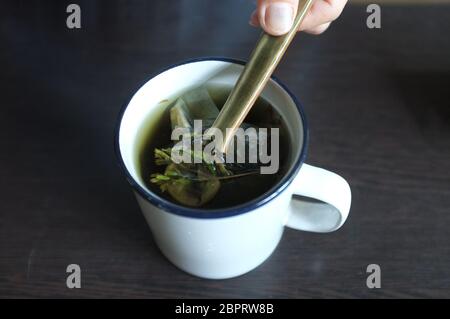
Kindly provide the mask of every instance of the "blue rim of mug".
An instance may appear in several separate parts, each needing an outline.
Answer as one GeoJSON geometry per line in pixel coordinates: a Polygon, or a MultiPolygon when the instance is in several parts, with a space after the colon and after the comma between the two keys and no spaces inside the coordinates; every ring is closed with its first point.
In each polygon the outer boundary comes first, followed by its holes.
{"type": "Polygon", "coordinates": [[[280,195],[291,183],[297,174],[305,160],[309,141],[309,134],[306,116],[302,106],[294,94],[276,77],[272,75],[271,80],[280,86],[290,97],[296,106],[301,118],[303,126],[303,144],[300,153],[293,166],[279,182],[267,192],[260,196],[250,201],[240,205],[227,208],[211,209],[192,208],[179,205],[159,196],[150,190],[143,188],[131,175],[126,166],[121,153],[119,141],[122,120],[131,100],[136,93],[143,85],[159,75],[171,69],[184,65],[198,62],[213,61],[219,61],[241,65],[245,65],[246,61],[231,58],[221,57],[201,57],[187,60],[169,66],[150,76],[126,101],[119,113],[114,135],[114,145],[116,157],[118,164],[132,188],[145,199],[157,207],[167,212],[186,217],[201,219],[214,219],[234,216],[250,212],[268,203],[280,195]]]}

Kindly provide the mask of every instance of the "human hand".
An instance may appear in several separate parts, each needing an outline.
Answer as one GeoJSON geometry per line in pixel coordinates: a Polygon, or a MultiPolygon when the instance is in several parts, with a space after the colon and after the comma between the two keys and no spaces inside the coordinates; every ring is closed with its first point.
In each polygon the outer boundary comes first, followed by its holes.
{"type": "MultiPolygon", "coordinates": [[[[251,16],[250,23],[253,26],[260,26],[268,33],[277,36],[287,33],[291,29],[293,21],[296,16],[299,3],[299,0],[257,0],[257,8],[251,16]]],[[[301,25],[299,30],[312,34],[321,34],[329,27],[331,23],[339,17],[348,0],[315,0],[301,25]]]]}

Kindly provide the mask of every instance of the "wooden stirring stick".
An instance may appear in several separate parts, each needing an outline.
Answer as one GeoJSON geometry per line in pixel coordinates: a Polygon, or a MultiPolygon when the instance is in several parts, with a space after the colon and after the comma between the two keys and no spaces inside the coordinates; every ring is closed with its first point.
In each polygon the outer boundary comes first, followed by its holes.
{"type": "Polygon", "coordinates": [[[226,153],[227,148],[235,133],[242,123],[255,102],[261,93],[294,37],[309,9],[314,0],[300,0],[298,11],[291,30],[286,34],[282,36],[273,36],[266,33],[263,33],[237,82],[212,127],[220,130],[224,137],[222,145],[217,145],[222,153],[226,153]]]}

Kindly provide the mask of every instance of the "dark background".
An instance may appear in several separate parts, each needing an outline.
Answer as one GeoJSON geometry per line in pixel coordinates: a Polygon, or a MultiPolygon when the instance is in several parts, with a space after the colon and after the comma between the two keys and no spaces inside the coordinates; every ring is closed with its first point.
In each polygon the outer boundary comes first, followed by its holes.
{"type": "Polygon", "coordinates": [[[287,229],[278,249],[263,265],[242,277],[223,281],[208,281],[192,277],[176,269],[159,253],[127,183],[116,165],[113,150],[113,133],[118,112],[127,99],[151,74],[168,65],[193,57],[216,55],[246,59],[260,32],[246,24],[254,5],[249,0],[209,1],[194,0],[176,1],[76,1],[82,7],[82,30],[66,29],[66,7],[70,1],[32,1],[2,0],[0,15],[0,297],[269,297],[450,297],[450,6],[382,7],[382,30],[370,30],[364,25],[367,14],[364,6],[350,6],[326,34],[316,37],[302,34],[296,39],[276,73],[303,102],[309,119],[311,139],[308,162],[337,172],[349,181],[353,192],[353,203],[349,219],[339,231],[326,235],[306,233],[287,229]],[[82,290],[66,289],[66,266],[71,263],[80,264],[82,271],[82,290]],[[366,267],[374,262],[382,268],[382,289],[371,290],[366,287],[366,267]]]}

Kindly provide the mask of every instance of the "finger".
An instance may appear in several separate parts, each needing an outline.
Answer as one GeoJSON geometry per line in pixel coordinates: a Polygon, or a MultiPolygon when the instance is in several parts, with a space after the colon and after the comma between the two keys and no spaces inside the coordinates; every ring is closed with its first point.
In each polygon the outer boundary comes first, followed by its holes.
{"type": "Polygon", "coordinates": [[[321,34],[326,31],[329,27],[331,23],[332,22],[328,22],[328,23],[323,24],[310,29],[308,29],[304,30],[304,32],[315,35],[317,35],[321,34]]]}
{"type": "MultiPolygon", "coordinates": [[[[299,29],[300,31],[304,31],[311,34],[321,34],[329,27],[330,23],[338,18],[342,12],[348,0],[316,0],[313,4],[305,19],[299,29]]],[[[298,1],[276,0],[258,0],[258,9],[251,15],[250,24],[254,26],[261,26],[269,33],[275,35],[281,35],[282,33],[271,29],[269,23],[266,22],[267,7],[268,5],[283,2],[294,5],[297,9],[298,1]]],[[[294,17],[296,14],[296,9],[295,10],[294,17]]],[[[288,31],[291,28],[287,28],[288,31]]]]}
{"type": "Polygon", "coordinates": [[[297,11],[298,5],[298,0],[258,0],[257,5],[258,19],[261,26],[267,33],[277,36],[287,33],[291,28],[297,11]]]}
{"type": "Polygon", "coordinates": [[[260,25],[259,21],[258,16],[257,10],[255,10],[251,15],[249,22],[250,25],[255,27],[259,27],[260,25]]]}
{"type": "Polygon", "coordinates": [[[321,26],[329,22],[332,22],[338,18],[342,12],[348,0],[316,0],[312,5],[308,13],[305,18],[300,27],[300,31],[307,30],[312,30],[321,26]]]}

